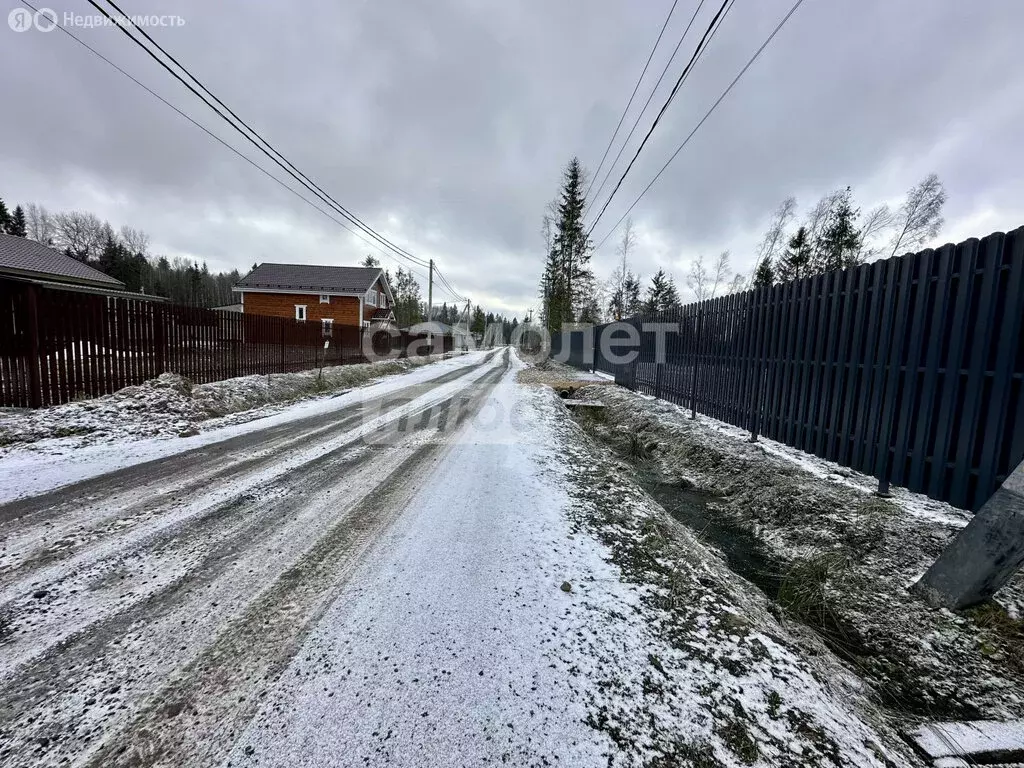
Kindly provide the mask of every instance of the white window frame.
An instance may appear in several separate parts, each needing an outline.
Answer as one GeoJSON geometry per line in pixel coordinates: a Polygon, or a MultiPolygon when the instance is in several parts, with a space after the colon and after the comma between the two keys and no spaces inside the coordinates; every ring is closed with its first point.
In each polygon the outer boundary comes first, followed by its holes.
{"type": "Polygon", "coordinates": [[[299,321],[305,321],[308,315],[307,310],[307,305],[300,305],[296,304],[295,307],[295,319],[299,321]]]}
{"type": "Polygon", "coordinates": [[[377,292],[372,289],[367,292],[366,299],[366,303],[370,306],[377,307],[377,292]]]}
{"type": "Polygon", "coordinates": [[[322,318],[322,337],[329,338],[333,337],[333,318],[322,318]]]}
{"type": "Polygon", "coordinates": [[[331,298],[329,294],[319,294],[319,304],[330,304],[330,298],[331,298]]]}

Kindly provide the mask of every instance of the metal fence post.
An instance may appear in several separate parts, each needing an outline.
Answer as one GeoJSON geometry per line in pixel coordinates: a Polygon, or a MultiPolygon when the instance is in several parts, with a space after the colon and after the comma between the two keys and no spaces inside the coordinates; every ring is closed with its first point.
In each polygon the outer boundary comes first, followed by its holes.
{"type": "Polygon", "coordinates": [[[664,367],[663,363],[659,361],[660,362],[656,362],[656,369],[654,395],[656,399],[661,399],[661,388],[663,367],[664,367]]]}
{"type": "Polygon", "coordinates": [[[694,319],[694,326],[695,330],[693,348],[693,359],[691,379],[691,393],[690,397],[691,405],[691,419],[696,419],[697,380],[699,365],[699,353],[702,319],[702,310],[698,309],[697,315],[694,319]]]}

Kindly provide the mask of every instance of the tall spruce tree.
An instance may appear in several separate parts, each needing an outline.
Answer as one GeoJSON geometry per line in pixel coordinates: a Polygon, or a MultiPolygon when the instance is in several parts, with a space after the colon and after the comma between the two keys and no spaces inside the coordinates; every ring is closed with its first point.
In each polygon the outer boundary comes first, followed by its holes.
{"type": "Polygon", "coordinates": [[[679,306],[678,292],[672,278],[666,274],[663,269],[659,269],[657,273],[653,276],[651,284],[647,291],[647,297],[642,309],[647,313],[653,313],[662,312],[679,306]]]}
{"type": "Polygon", "coordinates": [[[572,157],[563,174],[563,184],[555,223],[554,250],[557,258],[563,292],[556,312],[548,312],[549,329],[553,319],[558,327],[567,322],[573,322],[587,302],[586,290],[591,273],[589,268],[590,246],[585,227],[583,213],[585,205],[583,169],[578,158],[572,157]]]}
{"type": "Polygon", "coordinates": [[[838,270],[850,265],[851,259],[855,258],[860,248],[861,238],[855,223],[860,211],[853,208],[851,200],[852,195],[851,188],[847,187],[838,196],[829,214],[828,219],[816,244],[817,256],[815,266],[815,273],[826,273],[838,270]]]}
{"type": "Polygon", "coordinates": [[[624,284],[624,317],[631,317],[637,315],[642,312],[643,304],[641,297],[641,286],[639,277],[631,272],[627,277],[624,284]]]}
{"type": "Polygon", "coordinates": [[[756,288],[773,286],[775,279],[775,270],[770,257],[765,257],[759,263],[754,275],[753,286],[756,288]]]}
{"type": "Polygon", "coordinates": [[[8,234],[20,237],[27,237],[27,231],[25,212],[19,204],[15,209],[13,214],[10,218],[7,230],[8,234]]]}
{"type": "Polygon", "coordinates": [[[812,243],[807,227],[801,226],[789,241],[787,250],[780,259],[778,266],[778,279],[783,282],[800,279],[810,274],[812,255],[812,243]]]}
{"type": "Polygon", "coordinates": [[[11,221],[10,213],[3,200],[0,198],[0,233],[8,234],[11,221]]]}

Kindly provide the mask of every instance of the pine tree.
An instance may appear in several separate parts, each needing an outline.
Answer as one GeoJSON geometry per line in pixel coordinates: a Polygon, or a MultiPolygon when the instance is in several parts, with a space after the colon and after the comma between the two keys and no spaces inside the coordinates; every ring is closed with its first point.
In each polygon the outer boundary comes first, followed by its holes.
{"type": "Polygon", "coordinates": [[[854,224],[861,211],[852,207],[850,187],[847,187],[837,198],[816,245],[815,273],[826,273],[842,269],[850,264],[850,258],[855,258],[861,243],[860,233],[854,224]]]}
{"type": "Polygon", "coordinates": [[[478,304],[474,309],[470,328],[470,332],[475,335],[478,334],[482,336],[486,329],[486,316],[478,304]]]}
{"type": "Polygon", "coordinates": [[[0,233],[7,234],[11,223],[11,217],[8,209],[2,199],[0,199],[0,233]]]}
{"type": "Polygon", "coordinates": [[[569,303],[561,261],[556,250],[552,248],[548,255],[541,283],[541,320],[548,332],[559,332],[568,313],[569,303]]]}
{"type": "Polygon", "coordinates": [[[553,261],[549,259],[550,269],[546,270],[545,281],[549,290],[545,317],[549,330],[560,329],[563,323],[573,322],[592,297],[587,290],[591,273],[589,268],[590,246],[583,218],[585,202],[583,187],[584,183],[584,174],[578,158],[573,157],[563,173],[563,186],[557,212],[552,252],[553,261]]]}
{"type": "Polygon", "coordinates": [[[769,287],[773,285],[775,281],[775,270],[770,258],[765,258],[759,264],[755,272],[753,284],[755,288],[765,287],[769,287]]]}
{"type": "Polygon", "coordinates": [[[7,230],[8,234],[25,238],[27,234],[26,220],[24,211],[20,205],[15,208],[13,216],[10,219],[7,230]]]}
{"type": "Polygon", "coordinates": [[[778,264],[778,278],[781,282],[785,282],[800,279],[809,275],[812,255],[812,245],[807,227],[801,226],[789,241],[787,250],[783,255],[778,264]]]}
{"type": "Polygon", "coordinates": [[[641,287],[639,277],[631,273],[627,277],[624,284],[624,317],[631,317],[640,314],[643,309],[643,303],[640,294],[641,287]]]}
{"type": "Polygon", "coordinates": [[[380,266],[380,262],[376,257],[371,254],[367,254],[363,260],[361,266],[369,268],[375,268],[380,266]]]}
{"type": "Polygon", "coordinates": [[[665,273],[662,268],[653,277],[647,292],[647,298],[643,306],[644,313],[654,313],[663,312],[679,306],[679,297],[673,279],[665,273]]]}

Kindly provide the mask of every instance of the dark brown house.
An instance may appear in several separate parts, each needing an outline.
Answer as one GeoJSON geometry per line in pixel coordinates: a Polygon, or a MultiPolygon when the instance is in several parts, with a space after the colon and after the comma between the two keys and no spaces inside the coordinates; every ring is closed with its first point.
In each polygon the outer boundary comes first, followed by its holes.
{"type": "Polygon", "coordinates": [[[32,240],[14,235],[0,234],[0,281],[8,280],[20,283],[32,283],[40,287],[166,302],[165,298],[130,292],[124,283],[96,269],[53,248],[32,240]]]}

